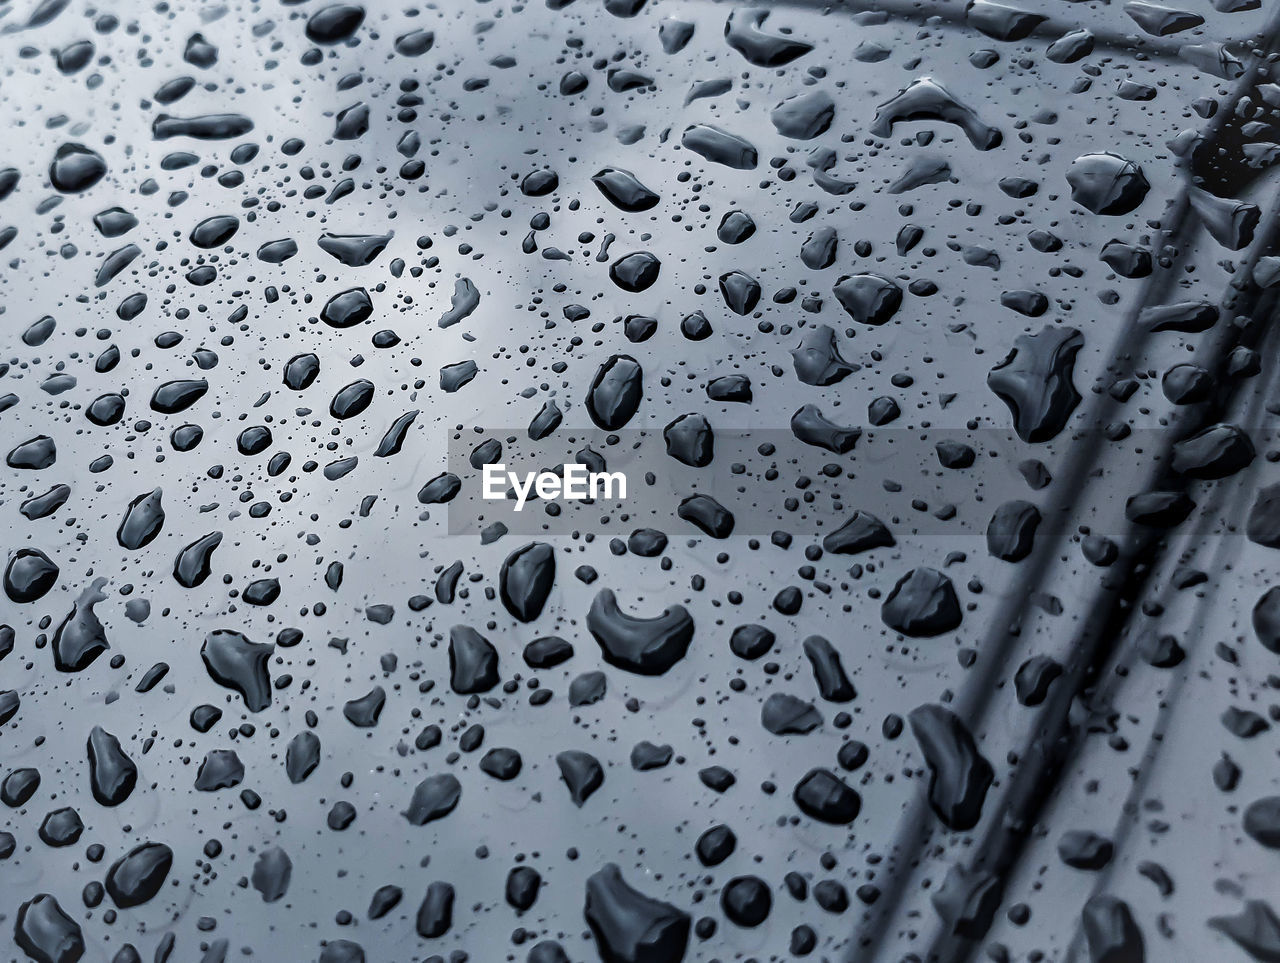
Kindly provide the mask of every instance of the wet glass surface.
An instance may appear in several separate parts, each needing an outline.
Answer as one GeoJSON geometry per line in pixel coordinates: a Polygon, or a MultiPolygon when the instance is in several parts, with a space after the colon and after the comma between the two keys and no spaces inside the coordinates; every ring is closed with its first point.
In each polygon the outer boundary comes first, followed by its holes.
{"type": "Polygon", "coordinates": [[[0,153],[1,503],[9,532],[0,625],[0,957],[18,960],[576,961],[580,960],[1280,960],[1280,780],[1275,770],[1280,640],[1280,492],[1276,480],[1279,94],[1274,11],[1251,0],[1187,5],[970,1],[749,7],[700,0],[124,5],[0,2],[0,106],[10,142],[0,153]],[[542,493],[486,499],[485,469],[517,472],[622,472],[628,489],[577,502],[542,493]]]}

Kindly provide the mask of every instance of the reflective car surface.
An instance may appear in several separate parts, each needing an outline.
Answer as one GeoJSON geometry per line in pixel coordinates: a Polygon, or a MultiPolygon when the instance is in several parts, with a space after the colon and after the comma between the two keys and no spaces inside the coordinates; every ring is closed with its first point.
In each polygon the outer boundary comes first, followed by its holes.
{"type": "Polygon", "coordinates": [[[0,635],[0,958],[19,960],[589,961],[768,960],[1280,960],[1280,776],[1275,765],[1280,706],[1280,486],[1276,476],[1279,96],[1275,10],[1254,0],[1066,4],[1039,0],[740,5],[699,0],[444,0],[433,4],[1,2],[0,299],[0,505],[8,531],[0,635]]]}

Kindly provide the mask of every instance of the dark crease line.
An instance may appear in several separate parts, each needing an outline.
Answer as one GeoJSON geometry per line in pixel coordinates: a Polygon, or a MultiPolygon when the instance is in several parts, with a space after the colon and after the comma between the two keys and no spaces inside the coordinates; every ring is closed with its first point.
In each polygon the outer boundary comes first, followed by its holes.
{"type": "MultiPolygon", "coordinates": [[[[1139,824],[1137,816],[1140,802],[1151,783],[1155,764],[1167,744],[1166,737],[1172,720],[1180,705],[1180,695],[1193,673],[1189,665],[1177,674],[1166,688],[1151,729],[1151,735],[1135,769],[1137,774],[1120,808],[1120,813],[1110,835],[1114,851],[1120,852],[1139,824]]],[[[1258,465],[1256,460],[1252,467],[1236,477],[1230,490],[1222,489],[1214,507],[1223,509],[1222,514],[1206,510],[1195,532],[1186,539],[1189,544],[1206,543],[1210,530],[1226,516],[1237,518],[1246,512],[1244,498],[1237,497],[1247,486],[1246,481],[1256,476],[1258,465]]],[[[1090,896],[1099,895],[1108,889],[1120,862],[1114,858],[1096,874],[1090,896]]],[[[1227,542],[1220,541],[1208,568],[1212,571],[1223,572],[1223,559],[1230,556],[1227,542]]],[[[1195,607],[1197,624],[1202,624],[1206,610],[1212,609],[1217,603],[1214,595],[1207,592],[1195,607]]],[[[1067,961],[1077,958],[1084,938],[1081,927],[1078,923],[1067,953],[1067,961]]],[[[1110,705],[1114,693],[1123,687],[1124,679],[1110,675],[1113,685],[1101,694],[1099,701],[1110,705]]],[[[1195,632],[1195,643],[1190,632],[1184,637],[1189,656],[1204,643],[1203,633],[1195,632]]],[[[1130,637],[1128,649],[1138,640],[1130,637]]],[[[1167,596],[1172,589],[1166,587],[1163,594],[1167,596]]],[[[1264,392],[1257,391],[1257,397],[1260,401],[1264,392]]],[[[1274,385],[1278,378],[1272,377],[1269,384],[1274,385]]]]}
{"type": "MultiPolygon", "coordinates": [[[[1169,541],[1161,531],[1129,524],[1128,548],[1103,579],[1070,650],[1076,657],[1054,688],[1033,736],[1025,745],[1011,789],[1005,794],[970,864],[977,876],[993,876],[1003,888],[1003,878],[1017,863],[1028,835],[1064,768],[1083,742],[1069,724],[1070,707],[1115,653],[1140,599],[1168,549],[1169,541]],[[1052,754],[1042,751],[1045,745],[1054,747],[1052,754]]],[[[1142,490],[1188,491],[1194,482],[1173,472],[1169,466],[1172,447],[1179,440],[1221,419],[1242,389],[1242,380],[1224,376],[1230,352],[1239,346],[1256,347],[1270,329],[1277,300],[1275,291],[1260,292],[1249,280],[1223,297],[1223,304],[1248,315],[1256,324],[1242,329],[1227,323],[1206,352],[1213,360],[1214,381],[1221,388],[1214,399],[1178,415],[1169,428],[1166,442],[1142,490]],[[1241,298],[1251,303],[1234,303],[1241,298]]],[[[941,932],[936,936],[927,959],[959,963],[971,957],[985,931],[965,937],[941,932]]],[[[1239,272],[1247,280],[1260,255],[1275,250],[1280,233],[1280,194],[1276,195],[1267,213],[1266,228],[1239,272]]]]}
{"type": "MultiPolygon", "coordinates": [[[[1138,774],[1126,797],[1112,835],[1116,853],[1137,824],[1137,819],[1126,814],[1138,812],[1137,805],[1151,781],[1153,764],[1166,744],[1163,738],[1180,703],[1178,697],[1191,673],[1189,668],[1179,673],[1167,688],[1137,770],[1138,774]]],[[[1214,490],[1213,504],[1201,516],[1196,531],[1185,540],[1192,545],[1207,543],[1208,530],[1227,517],[1238,518],[1246,513],[1248,500],[1244,497],[1248,480],[1256,477],[1261,464],[1256,458],[1250,467],[1214,490]]],[[[1280,298],[1266,291],[1258,300],[1253,312],[1255,318],[1267,316],[1261,334],[1255,339],[1259,348],[1268,343],[1274,349],[1280,327],[1280,298]]],[[[1252,397],[1245,409],[1255,409],[1265,404],[1268,389],[1280,382],[1280,373],[1273,372],[1264,385],[1251,383],[1252,397]]],[[[1114,858],[1098,875],[1092,890],[1095,896],[1104,891],[1118,863],[1114,858]]],[[[1114,692],[1124,686],[1124,679],[1117,676],[1107,676],[1111,683],[1101,695],[1101,701],[1109,703],[1114,692]]],[[[1280,244],[1280,229],[1272,228],[1258,251],[1275,250],[1280,244]]],[[[1207,594],[1195,607],[1201,619],[1205,610],[1215,605],[1214,596],[1207,594]]],[[[1274,225],[1280,216],[1280,192],[1268,215],[1268,223],[1274,225]]],[[[1196,633],[1198,643],[1186,642],[1189,650],[1208,643],[1203,639],[1203,633],[1196,633]]],[[[1217,561],[1226,551],[1229,542],[1219,541],[1215,557],[1217,561]]],[[[1232,399],[1228,395],[1217,414],[1222,415],[1232,399]]],[[[1079,945],[1081,934],[1078,927],[1072,946],[1079,945]]],[[[1222,573],[1223,567],[1215,562],[1209,568],[1222,573]]],[[[1251,270],[1257,259],[1255,255],[1247,266],[1251,270]]],[[[1172,590],[1166,586],[1164,595],[1172,590]]]]}
{"type": "MultiPolygon", "coordinates": [[[[952,710],[969,724],[983,717],[997,680],[1007,674],[1006,660],[1021,634],[1021,619],[1031,596],[1043,583],[1058,550],[1084,482],[1093,465],[1092,453],[1081,452],[1077,446],[1069,449],[1066,473],[1054,482],[1058,493],[1052,507],[1044,512],[1044,520],[1037,535],[1035,554],[1024,561],[1013,585],[988,622],[988,634],[979,647],[983,655],[977,675],[968,679],[952,710]]],[[[1171,267],[1149,277],[1144,290],[1131,309],[1111,357],[1116,359],[1139,351],[1150,334],[1139,326],[1137,317],[1143,307],[1161,302],[1187,247],[1182,234],[1195,219],[1189,219],[1188,189],[1185,185],[1166,216],[1174,221],[1174,227],[1163,230],[1156,250],[1174,244],[1179,256],[1171,267]]],[[[874,952],[886,935],[885,930],[913,873],[894,873],[882,891],[863,935],[855,940],[856,950],[850,960],[858,960],[862,951],[874,952]]],[[[904,815],[892,852],[909,854],[907,860],[915,858],[932,825],[925,796],[917,792],[904,815]]],[[[1093,415],[1085,419],[1091,425],[1103,425],[1118,403],[1105,391],[1093,396],[1093,415]]],[[[1109,364],[1099,377],[1099,383],[1113,368],[1109,364]]]]}
{"type": "MultiPolygon", "coordinates": [[[[1041,585],[1055,557],[1093,463],[1092,453],[1071,448],[1066,473],[1058,482],[1056,498],[1037,539],[1037,549],[990,621],[990,631],[982,646],[984,670],[967,680],[953,710],[973,730],[990,704],[995,681],[1007,673],[1006,661],[1021,632],[1020,619],[1033,592],[1041,585]]],[[[1143,308],[1163,302],[1188,246],[1183,235],[1200,227],[1190,208],[1191,170],[1187,161],[1182,189],[1167,209],[1162,222],[1173,224],[1161,230],[1156,250],[1174,243],[1177,257],[1173,266],[1149,277],[1126,317],[1121,333],[1098,380],[1100,385],[1123,357],[1139,357],[1152,333],[1137,321],[1143,308]]],[[[855,962],[874,954],[887,935],[888,927],[916,870],[891,872],[877,902],[857,932],[848,959],[855,962]]],[[[1050,755],[1039,755],[1039,778],[1032,780],[1022,775],[1031,770],[1031,754],[1024,754],[1015,778],[1002,800],[999,816],[976,850],[980,855],[991,848],[1006,812],[1024,810],[1037,795],[1037,782],[1055,780],[1062,762],[1060,746],[1050,755]]],[[[932,824],[924,795],[915,793],[905,812],[889,857],[901,866],[917,859],[932,824]]],[[[1240,96],[1254,84],[1263,66],[1262,58],[1254,58],[1202,132],[1207,144],[1215,143],[1240,96]]],[[[1096,395],[1087,424],[1105,425],[1120,404],[1105,391],[1096,395]]],[[[978,941],[953,941],[946,956],[931,954],[928,959],[963,961],[970,956],[978,941]]],[[[1061,732],[1070,698],[1059,713],[1052,713],[1054,701],[1041,712],[1053,725],[1040,725],[1037,732],[1061,732]]],[[[1264,32],[1264,47],[1272,50],[1280,25],[1280,11],[1273,15],[1264,32]]],[[[945,933],[934,939],[934,951],[948,950],[945,933]]],[[[1105,638],[1106,622],[1097,622],[1094,638],[1105,638]]],[[[1099,608],[1095,607],[1085,625],[1094,626],[1099,608]]],[[[1055,691],[1068,691],[1067,678],[1059,682],[1055,691]]],[[[1038,738],[1029,741],[1030,751],[1038,754],[1038,738]]],[[[1112,582],[1105,579],[1100,593],[1105,597],[1112,582]]],[[[1079,640],[1092,637],[1087,629],[1078,635],[1079,640]]],[[[1119,634],[1123,622],[1111,634],[1119,634]]]]}

